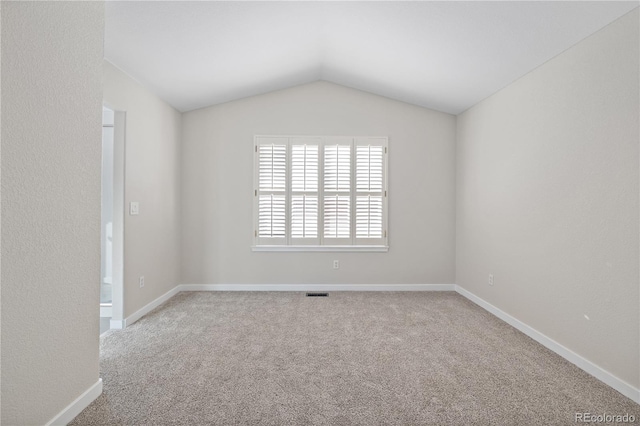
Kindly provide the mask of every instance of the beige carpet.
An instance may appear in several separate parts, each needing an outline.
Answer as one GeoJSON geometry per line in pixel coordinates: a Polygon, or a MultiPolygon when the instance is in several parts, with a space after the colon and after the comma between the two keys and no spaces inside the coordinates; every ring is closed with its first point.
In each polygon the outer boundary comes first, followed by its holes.
{"type": "Polygon", "coordinates": [[[124,331],[110,331],[101,337],[101,374],[105,392],[74,420],[71,425],[480,425],[575,425],[575,413],[610,414],[633,414],[640,422],[640,406],[455,293],[411,292],[332,292],[328,298],[306,298],[303,293],[285,292],[183,292],[124,331]]]}

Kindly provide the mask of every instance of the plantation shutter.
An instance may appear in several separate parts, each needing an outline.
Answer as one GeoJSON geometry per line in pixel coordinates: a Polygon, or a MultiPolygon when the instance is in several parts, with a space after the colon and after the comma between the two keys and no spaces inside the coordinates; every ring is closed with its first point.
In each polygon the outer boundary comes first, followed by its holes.
{"type": "Polygon", "coordinates": [[[254,244],[256,250],[289,250],[281,246],[313,251],[315,246],[335,246],[334,250],[345,250],[386,251],[388,247],[387,225],[388,221],[387,157],[388,142],[386,137],[357,137],[271,136],[255,136],[254,159],[254,244]]]}
{"type": "Polygon", "coordinates": [[[267,245],[287,245],[287,150],[288,142],[287,138],[265,138],[257,138],[255,153],[257,160],[257,188],[254,195],[257,199],[257,228],[254,232],[258,244],[267,245]]]}
{"type": "Polygon", "coordinates": [[[290,210],[291,225],[290,244],[295,245],[320,245],[319,233],[319,169],[321,140],[317,138],[292,138],[291,143],[291,184],[290,197],[291,201],[290,210]]]}
{"type": "Polygon", "coordinates": [[[351,219],[352,205],[352,198],[351,194],[352,188],[352,138],[326,138],[324,146],[324,155],[323,172],[324,176],[323,189],[323,245],[350,245],[352,241],[351,219]]]}
{"type": "Polygon", "coordinates": [[[356,138],[355,145],[355,245],[386,245],[386,200],[387,196],[386,183],[386,165],[387,143],[386,138],[356,138]]]}

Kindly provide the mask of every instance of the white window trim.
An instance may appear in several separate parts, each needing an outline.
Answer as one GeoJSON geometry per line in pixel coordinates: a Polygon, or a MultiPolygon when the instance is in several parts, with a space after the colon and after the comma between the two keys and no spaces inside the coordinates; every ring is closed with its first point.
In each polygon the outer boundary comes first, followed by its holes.
{"type": "MultiPolygon", "coordinates": [[[[388,137],[384,136],[326,136],[304,135],[254,135],[254,154],[253,175],[254,188],[252,193],[254,197],[253,208],[253,244],[250,249],[255,252],[388,252],[389,247],[388,242],[388,217],[389,213],[388,202],[388,137]],[[331,140],[346,139],[351,139],[351,160],[352,180],[350,196],[352,197],[352,204],[351,211],[355,212],[355,203],[357,191],[355,183],[356,144],[360,141],[368,139],[383,140],[384,150],[383,209],[383,238],[379,240],[383,244],[368,244],[312,245],[288,244],[291,238],[290,233],[289,207],[290,203],[290,164],[291,142],[295,139],[319,139],[322,146],[331,144],[331,140]],[[257,244],[260,239],[257,235],[258,217],[258,192],[257,153],[260,139],[287,139],[287,191],[286,235],[284,244],[257,244]]],[[[352,215],[351,226],[351,241],[355,242],[355,219],[352,215]]],[[[322,182],[318,182],[320,195],[321,191],[322,182]]],[[[319,198],[319,207],[322,212],[320,197],[319,198]]],[[[325,239],[319,235],[320,240],[325,239]]],[[[322,220],[321,216],[317,219],[322,220]]]]}
{"type": "Polygon", "coordinates": [[[294,245],[290,246],[284,245],[263,245],[259,246],[252,246],[252,251],[257,252],[335,252],[388,252],[389,246],[369,245],[362,246],[352,245],[333,246],[329,245],[322,246],[314,245],[294,245]]]}

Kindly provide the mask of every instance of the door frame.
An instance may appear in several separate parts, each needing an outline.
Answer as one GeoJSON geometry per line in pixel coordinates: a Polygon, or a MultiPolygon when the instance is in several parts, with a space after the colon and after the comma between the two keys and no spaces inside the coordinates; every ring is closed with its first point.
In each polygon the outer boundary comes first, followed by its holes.
{"type": "Polygon", "coordinates": [[[110,324],[110,329],[124,329],[124,322],[124,228],[125,206],[125,155],[126,133],[126,112],[104,102],[105,107],[110,109],[114,112],[113,175],[113,224],[112,247],[113,251],[112,258],[112,308],[110,324]]]}

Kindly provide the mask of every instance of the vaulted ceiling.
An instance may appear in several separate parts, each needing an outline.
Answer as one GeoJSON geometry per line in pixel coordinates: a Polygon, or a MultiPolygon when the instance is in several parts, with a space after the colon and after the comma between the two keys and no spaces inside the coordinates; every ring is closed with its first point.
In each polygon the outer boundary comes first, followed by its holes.
{"type": "Polygon", "coordinates": [[[192,2],[188,1],[156,2],[108,1],[107,5],[105,47],[106,58],[180,111],[186,111],[315,81],[324,80],[410,103],[454,114],[462,112],[636,7],[639,1],[619,2],[537,2],[339,2],[192,2]]]}

